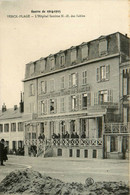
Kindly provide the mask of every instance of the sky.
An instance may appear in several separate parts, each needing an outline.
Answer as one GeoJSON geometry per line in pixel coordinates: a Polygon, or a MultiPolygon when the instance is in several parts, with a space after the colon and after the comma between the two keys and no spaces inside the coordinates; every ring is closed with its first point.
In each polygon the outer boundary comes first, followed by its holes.
{"type": "Polygon", "coordinates": [[[24,90],[22,79],[24,79],[25,71],[25,65],[31,61],[35,61],[42,57],[45,57],[51,54],[57,53],[57,52],[85,42],[90,41],[99,37],[102,35],[107,35],[118,31],[129,36],[130,38],[129,17],[129,1],[125,0],[55,0],[0,0],[0,73],[0,110],[4,102],[9,109],[15,105],[19,105],[20,99],[20,92],[24,90]],[[64,17],[51,17],[45,18],[37,17],[37,15],[47,15],[46,10],[60,10],[61,13],[49,14],[48,15],[64,15],[64,17]],[[42,11],[43,9],[46,13],[31,13],[35,11],[42,11]],[[30,18],[24,18],[24,15],[30,15],[30,18]],[[18,16],[15,18],[11,18],[10,15],[18,16]],[[76,17],[71,17],[72,15],[76,17]]]}

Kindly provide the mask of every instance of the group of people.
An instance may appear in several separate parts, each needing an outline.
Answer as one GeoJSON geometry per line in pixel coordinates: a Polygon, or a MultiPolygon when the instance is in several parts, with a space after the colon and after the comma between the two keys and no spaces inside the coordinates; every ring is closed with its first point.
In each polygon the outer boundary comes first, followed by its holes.
{"type": "MultiPolygon", "coordinates": [[[[73,131],[70,135],[67,130],[66,133],[62,133],[62,135],[59,134],[61,133],[55,134],[57,133],[53,133],[52,138],[54,139],[58,139],[62,138],[63,139],[71,138],[74,139],[72,138],[77,139],[79,138],[79,134],[78,136],[77,132],[73,131]]],[[[84,131],[81,136],[81,138],[86,138],[86,135],[84,131]]]]}
{"type": "Polygon", "coordinates": [[[8,160],[7,155],[7,147],[6,143],[4,139],[1,139],[0,144],[0,165],[2,166],[6,166],[2,163],[7,160],[8,160]]]}

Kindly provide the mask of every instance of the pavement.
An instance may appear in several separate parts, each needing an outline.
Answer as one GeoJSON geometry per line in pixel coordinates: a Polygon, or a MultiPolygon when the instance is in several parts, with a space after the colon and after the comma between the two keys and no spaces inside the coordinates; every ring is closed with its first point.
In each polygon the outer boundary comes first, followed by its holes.
{"type": "Polygon", "coordinates": [[[44,175],[59,179],[65,182],[76,182],[85,183],[86,178],[91,177],[93,178],[95,182],[100,181],[123,181],[127,183],[128,183],[129,179],[128,177],[129,173],[129,171],[128,160],[102,159],[89,159],[69,158],[49,157],[51,158],[34,157],[20,156],[10,155],[7,162],[5,162],[5,166],[0,166],[0,182],[12,171],[20,169],[31,168],[34,170],[38,171],[44,175]]]}

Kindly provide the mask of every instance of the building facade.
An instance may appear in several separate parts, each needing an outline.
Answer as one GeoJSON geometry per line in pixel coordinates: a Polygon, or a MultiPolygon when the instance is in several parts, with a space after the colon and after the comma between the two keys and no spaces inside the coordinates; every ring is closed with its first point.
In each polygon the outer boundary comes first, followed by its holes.
{"type": "Polygon", "coordinates": [[[50,155],[55,156],[71,157],[94,158],[121,158],[126,157],[128,147],[129,129],[130,115],[129,106],[130,84],[129,45],[129,37],[118,32],[110,35],[103,36],[89,42],[85,42],[78,46],[74,46],[68,49],[46,57],[30,63],[26,65],[25,77],[23,81],[24,83],[24,115],[33,115],[32,120],[25,123],[25,152],[28,156],[30,146],[36,146],[36,154],[38,155],[47,153],[48,148],[51,150],[50,155]],[[41,141],[40,136],[43,136],[44,135],[45,139],[41,141]]]}

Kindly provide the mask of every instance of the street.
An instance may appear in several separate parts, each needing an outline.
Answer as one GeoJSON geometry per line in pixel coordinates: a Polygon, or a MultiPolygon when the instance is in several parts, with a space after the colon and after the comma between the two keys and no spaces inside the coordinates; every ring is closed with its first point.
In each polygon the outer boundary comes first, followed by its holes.
{"type": "Polygon", "coordinates": [[[12,171],[18,169],[28,168],[32,168],[34,170],[38,171],[43,174],[59,179],[65,182],[76,182],[85,183],[86,178],[91,177],[93,178],[95,182],[100,181],[123,181],[127,183],[128,181],[128,161],[126,160],[117,160],[103,159],[99,160],[95,159],[91,159],[63,158],[41,158],[33,157],[19,156],[11,155],[9,156],[8,157],[8,161],[4,164],[7,166],[0,167],[0,181],[5,178],[6,175],[12,171]]]}

